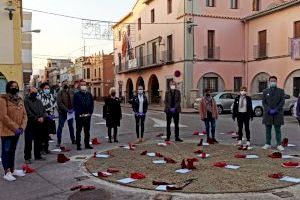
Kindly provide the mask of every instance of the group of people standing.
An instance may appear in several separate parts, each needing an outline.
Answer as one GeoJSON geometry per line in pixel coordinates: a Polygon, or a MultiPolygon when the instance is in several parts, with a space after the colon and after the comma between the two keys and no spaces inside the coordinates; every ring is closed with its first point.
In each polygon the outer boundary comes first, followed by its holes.
{"type": "Polygon", "coordinates": [[[51,93],[49,84],[45,83],[41,84],[39,92],[34,86],[30,88],[24,100],[19,96],[19,87],[16,81],[9,81],[6,86],[6,94],[0,96],[0,134],[2,142],[2,164],[5,172],[4,179],[8,181],[14,181],[16,176],[25,176],[23,171],[14,169],[15,153],[18,141],[21,135],[25,134],[24,160],[26,164],[32,163],[32,143],[34,143],[34,156],[35,160],[46,160],[43,156],[50,153],[49,148],[49,140],[53,135],[57,133],[58,147],[61,147],[62,134],[62,130],[66,121],[68,121],[71,142],[77,145],[77,150],[81,150],[81,133],[84,128],[84,137],[85,148],[90,149],[94,148],[89,144],[90,138],[90,123],[94,108],[94,101],[92,95],[87,89],[85,80],[81,80],[76,92],[73,88],[69,87],[68,82],[63,82],[63,85],[56,97],[51,93]],[[56,132],[55,113],[56,107],[59,115],[59,122],[57,131],[56,132]],[[75,117],[76,123],[76,137],[75,139],[73,123],[75,117]]]}
{"type": "MultiPolygon", "coordinates": [[[[19,97],[19,87],[16,81],[9,81],[6,86],[6,94],[0,96],[0,135],[2,143],[2,164],[5,172],[4,179],[8,181],[14,181],[16,176],[26,176],[22,170],[16,170],[14,166],[15,154],[18,141],[21,135],[25,133],[25,144],[24,155],[25,163],[31,163],[32,153],[32,144],[34,141],[34,156],[35,160],[46,160],[41,156],[49,153],[49,140],[55,133],[57,136],[57,146],[61,148],[62,138],[62,131],[66,120],[68,124],[71,142],[77,146],[77,150],[81,150],[81,136],[82,128],[84,131],[84,144],[86,149],[94,148],[89,144],[90,140],[90,131],[91,117],[94,111],[94,101],[92,95],[87,89],[86,82],[83,80],[79,83],[78,88],[71,88],[66,81],[62,83],[62,87],[56,96],[52,95],[49,83],[43,83],[40,87],[40,91],[33,87],[30,88],[29,92],[24,101],[19,97]],[[58,127],[56,132],[55,115],[56,108],[58,112],[58,127]],[[76,138],[74,132],[74,117],[76,122],[76,138]]],[[[266,139],[263,149],[269,149],[271,146],[271,134],[273,125],[276,133],[277,150],[281,151],[285,150],[281,144],[281,126],[284,125],[284,117],[283,108],[285,100],[283,90],[277,87],[277,78],[273,76],[269,78],[269,87],[263,91],[263,102],[264,112],[263,121],[266,131],[266,139]]],[[[247,141],[245,146],[250,146],[250,130],[249,125],[254,116],[251,97],[247,95],[247,87],[242,87],[239,94],[235,99],[233,107],[232,120],[237,120],[238,128],[238,145],[242,145],[243,129],[245,126],[246,137],[247,141]]],[[[176,87],[176,83],[172,80],[169,85],[169,90],[166,91],[164,100],[167,125],[165,141],[170,141],[171,135],[171,121],[174,120],[175,132],[175,141],[180,142],[184,142],[179,136],[179,118],[181,110],[181,93],[176,87]]],[[[117,96],[115,88],[111,88],[108,96],[103,107],[103,117],[106,121],[109,143],[118,142],[118,128],[122,119],[121,102],[117,96]]],[[[199,109],[200,117],[205,124],[207,136],[207,142],[211,144],[218,143],[215,133],[216,127],[216,122],[219,116],[218,110],[216,102],[212,96],[210,89],[206,89],[204,96],[201,100],[199,109]]],[[[146,95],[145,95],[143,86],[139,86],[137,93],[133,98],[131,102],[136,124],[136,129],[137,143],[144,142],[145,121],[149,103],[146,95]]],[[[300,126],[300,98],[299,96],[296,111],[297,118],[300,126]]]]}

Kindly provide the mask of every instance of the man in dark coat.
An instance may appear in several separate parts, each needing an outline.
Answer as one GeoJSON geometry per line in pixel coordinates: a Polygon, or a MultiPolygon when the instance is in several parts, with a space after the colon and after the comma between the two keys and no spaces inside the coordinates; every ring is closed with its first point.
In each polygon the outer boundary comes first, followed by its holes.
{"type": "Polygon", "coordinates": [[[64,81],[61,90],[58,92],[57,97],[57,103],[59,115],[58,129],[57,132],[58,146],[60,146],[62,137],[62,132],[66,119],[68,122],[68,124],[70,136],[72,144],[76,144],[74,133],[74,129],[73,124],[74,119],[72,118],[68,120],[67,119],[68,114],[72,114],[74,111],[73,103],[74,93],[72,89],[69,86],[67,81],[64,81]]]}
{"type": "Polygon", "coordinates": [[[263,93],[263,97],[262,101],[264,109],[263,124],[265,124],[266,130],[266,142],[263,148],[263,149],[267,149],[271,148],[271,141],[272,137],[271,133],[272,129],[272,126],[274,126],[276,134],[277,150],[281,151],[285,150],[281,144],[281,126],[284,125],[284,114],[283,107],[285,102],[284,91],[284,90],[277,87],[277,77],[273,76],[272,75],[269,79],[269,83],[270,87],[264,90],[263,93]]]}
{"type": "Polygon", "coordinates": [[[32,141],[34,141],[34,156],[36,160],[45,160],[41,155],[42,134],[43,127],[48,116],[46,111],[41,101],[42,100],[37,99],[37,94],[38,96],[37,89],[33,87],[30,90],[29,94],[25,99],[25,106],[28,118],[28,121],[27,126],[25,130],[25,142],[24,157],[26,164],[30,164],[31,163],[32,141]]]}
{"type": "Polygon", "coordinates": [[[239,95],[235,98],[232,117],[235,122],[236,117],[237,118],[238,126],[238,136],[239,134],[238,141],[238,145],[242,145],[243,131],[243,126],[245,126],[245,129],[247,141],[246,146],[250,146],[250,130],[249,125],[250,119],[253,120],[254,114],[254,112],[252,106],[252,100],[250,96],[247,96],[247,88],[243,86],[240,90],[240,95],[239,95]]]}
{"type": "Polygon", "coordinates": [[[88,149],[93,149],[93,147],[89,145],[90,139],[90,131],[91,117],[93,113],[94,107],[94,103],[93,98],[91,94],[87,89],[86,83],[83,79],[80,83],[80,91],[74,94],[74,107],[76,123],[76,138],[77,150],[81,150],[81,133],[83,128],[84,130],[84,138],[85,148],[88,149]]]}
{"type": "Polygon", "coordinates": [[[103,118],[106,119],[106,125],[108,129],[108,139],[109,143],[112,143],[112,137],[111,132],[113,127],[114,131],[114,135],[113,133],[114,141],[114,142],[118,142],[117,137],[117,127],[121,126],[120,125],[120,121],[122,118],[122,114],[120,102],[119,98],[116,97],[116,92],[115,88],[111,88],[109,97],[105,99],[105,104],[103,107],[103,118]]]}
{"type": "Polygon", "coordinates": [[[139,86],[138,89],[138,93],[137,95],[133,97],[132,106],[135,115],[136,125],[136,132],[138,140],[138,142],[142,142],[145,140],[143,139],[144,133],[144,124],[148,107],[148,100],[145,94],[144,95],[144,90],[143,86],[139,86]],[[140,136],[139,132],[141,126],[141,134],[140,136]]]}
{"type": "Polygon", "coordinates": [[[165,105],[165,109],[164,110],[166,114],[167,122],[167,136],[166,141],[170,141],[171,131],[170,125],[171,125],[172,118],[174,119],[175,129],[175,141],[182,142],[184,141],[179,138],[179,114],[181,111],[181,95],[180,91],[176,89],[176,83],[173,81],[171,81],[169,87],[170,85],[170,89],[165,93],[165,99],[164,101],[165,105]]]}

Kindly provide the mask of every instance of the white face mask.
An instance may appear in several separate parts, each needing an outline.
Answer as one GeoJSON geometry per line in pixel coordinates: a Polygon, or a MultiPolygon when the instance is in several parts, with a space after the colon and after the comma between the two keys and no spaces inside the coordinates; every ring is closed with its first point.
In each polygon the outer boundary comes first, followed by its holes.
{"type": "Polygon", "coordinates": [[[171,90],[175,90],[176,86],[174,85],[172,85],[170,86],[171,90]]]}
{"type": "Polygon", "coordinates": [[[240,94],[242,95],[246,95],[246,91],[241,91],[240,94]]]}
{"type": "Polygon", "coordinates": [[[85,86],[80,86],[80,88],[82,91],[86,91],[87,89],[87,87],[85,86]]]}

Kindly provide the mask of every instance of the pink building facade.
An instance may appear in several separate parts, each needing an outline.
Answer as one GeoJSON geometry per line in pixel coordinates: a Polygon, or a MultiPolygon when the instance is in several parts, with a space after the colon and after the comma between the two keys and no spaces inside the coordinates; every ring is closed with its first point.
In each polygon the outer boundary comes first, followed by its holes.
{"type": "Polygon", "coordinates": [[[298,38],[294,30],[300,18],[299,6],[300,2],[293,0],[288,1],[278,0],[139,0],[131,12],[115,26],[113,31],[115,36],[114,47],[116,71],[116,85],[120,96],[124,96],[126,99],[131,98],[138,85],[143,85],[153,103],[161,103],[164,97],[164,93],[168,88],[168,82],[173,79],[178,83],[178,87],[182,92],[183,106],[190,107],[196,97],[201,96],[205,88],[210,88],[214,91],[238,91],[242,85],[246,85],[251,93],[259,92],[267,86],[266,81],[270,75],[277,75],[279,79],[279,86],[284,88],[289,95],[296,95],[300,87],[297,79],[300,75],[297,70],[300,66],[299,61],[291,55],[292,49],[291,44],[292,42],[296,51],[297,44],[293,38],[298,38]],[[266,50],[266,55],[259,55],[266,50]]]}

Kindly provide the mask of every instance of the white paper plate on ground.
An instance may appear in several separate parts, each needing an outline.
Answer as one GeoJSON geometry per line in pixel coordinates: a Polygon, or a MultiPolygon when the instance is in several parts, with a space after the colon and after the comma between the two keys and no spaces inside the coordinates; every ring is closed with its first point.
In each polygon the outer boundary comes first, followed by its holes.
{"type": "Polygon", "coordinates": [[[53,149],[49,151],[53,152],[62,152],[62,150],[60,149],[53,149]]]}
{"type": "Polygon", "coordinates": [[[99,158],[109,158],[111,156],[107,154],[96,154],[96,157],[99,158]]]}
{"type": "Polygon", "coordinates": [[[226,165],[225,168],[228,169],[236,170],[240,168],[240,166],[236,165],[226,165]]]}
{"type": "Polygon", "coordinates": [[[137,179],[127,178],[123,179],[117,180],[117,182],[123,184],[127,184],[137,181],[137,179]]]}
{"type": "Polygon", "coordinates": [[[184,174],[189,173],[193,170],[184,169],[180,169],[175,171],[177,173],[184,174]]]}
{"type": "Polygon", "coordinates": [[[283,181],[295,183],[300,183],[300,179],[298,178],[290,177],[286,176],[282,178],[279,180],[283,181]]]}
{"type": "Polygon", "coordinates": [[[162,160],[156,160],[152,161],[154,164],[166,164],[166,161],[162,160]]]}
{"type": "Polygon", "coordinates": [[[147,153],[147,156],[151,157],[155,157],[157,155],[154,153],[147,153]]]}
{"type": "Polygon", "coordinates": [[[174,187],[174,185],[161,185],[157,187],[156,186],[155,190],[162,191],[167,191],[167,186],[172,187],[174,187]]]}

